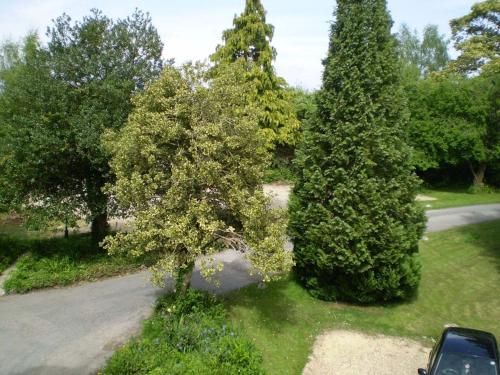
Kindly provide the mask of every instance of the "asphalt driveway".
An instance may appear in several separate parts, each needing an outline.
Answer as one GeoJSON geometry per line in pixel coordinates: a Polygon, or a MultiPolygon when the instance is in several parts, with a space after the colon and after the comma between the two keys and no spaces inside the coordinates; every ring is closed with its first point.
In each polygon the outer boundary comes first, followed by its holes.
{"type": "MultiPolygon", "coordinates": [[[[26,375],[31,374],[48,375],[95,374],[113,352],[139,330],[142,321],[151,314],[154,302],[164,291],[151,285],[148,279],[146,272],[62,289],[45,290],[24,295],[11,295],[0,298],[0,375],[26,375]]],[[[500,218],[500,204],[429,211],[428,231],[433,232],[451,228],[500,218]]],[[[218,260],[225,263],[224,271],[219,275],[222,285],[216,292],[222,293],[237,289],[259,281],[256,277],[248,276],[248,265],[239,253],[227,251],[218,255],[218,260]]],[[[289,189],[284,187],[266,189],[277,194],[274,201],[276,206],[286,205],[289,189]]],[[[193,287],[205,290],[215,289],[204,281],[196,271],[193,277],[193,287]]]]}

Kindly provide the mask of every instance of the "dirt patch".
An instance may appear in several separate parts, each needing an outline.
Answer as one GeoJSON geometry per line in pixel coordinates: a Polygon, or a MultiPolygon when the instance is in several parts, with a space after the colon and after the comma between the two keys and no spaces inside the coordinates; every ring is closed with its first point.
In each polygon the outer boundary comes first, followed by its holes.
{"type": "Polygon", "coordinates": [[[302,375],[404,375],[415,375],[418,369],[426,366],[430,349],[418,342],[406,339],[379,335],[368,335],[356,332],[338,330],[325,333],[318,338],[314,346],[312,353],[302,375]]]}

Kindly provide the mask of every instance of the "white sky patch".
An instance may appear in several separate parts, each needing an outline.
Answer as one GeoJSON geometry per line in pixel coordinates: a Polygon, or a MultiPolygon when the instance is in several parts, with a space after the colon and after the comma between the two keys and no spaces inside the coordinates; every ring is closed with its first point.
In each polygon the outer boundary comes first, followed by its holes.
{"type": "MultiPolygon", "coordinates": [[[[112,18],[123,18],[132,13],[136,7],[150,13],[165,45],[164,54],[166,58],[174,58],[178,64],[186,61],[206,60],[221,41],[222,31],[232,26],[233,16],[244,9],[244,0],[109,0],[105,1],[91,0],[0,0],[0,40],[18,40],[31,30],[37,30],[42,37],[53,19],[65,12],[78,21],[93,8],[101,9],[104,14],[112,18]]],[[[275,26],[275,37],[272,43],[279,53],[276,62],[277,72],[291,84],[309,89],[314,89],[320,87],[323,68],[321,62],[327,53],[330,22],[332,21],[335,2],[331,0],[312,0],[308,2],[301,0],[262,0],[268,14],[268,21],[275,26]]],[[[427,24],[437,24],[441,32],[450,36],[449,20],[467,14],[476,0],[389,0],[388,5],[395,23],[395,31],[403,22],[421,31],[427,24]]]]}

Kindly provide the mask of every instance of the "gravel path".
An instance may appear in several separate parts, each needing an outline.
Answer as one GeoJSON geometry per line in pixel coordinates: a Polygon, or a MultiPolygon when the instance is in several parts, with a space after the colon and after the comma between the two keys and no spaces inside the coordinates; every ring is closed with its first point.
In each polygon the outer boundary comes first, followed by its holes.
{"type": "Polygon", "coordinates": [[[303,371],[303,375],[415,375],[418,369],[426,366],[430,350],[418,342],[406,339],[377,335],[372,336],[356,332],[338,330],[325,333],[317,339],[308,363],[303,371]]]}

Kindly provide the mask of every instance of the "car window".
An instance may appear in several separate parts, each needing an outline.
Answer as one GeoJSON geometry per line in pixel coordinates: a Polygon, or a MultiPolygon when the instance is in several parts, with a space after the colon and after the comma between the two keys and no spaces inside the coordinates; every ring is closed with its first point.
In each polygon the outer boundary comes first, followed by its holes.
{"type": "Polygon", "coordinates": [[[437,359],[435,375],[498,375],[498,370],[495,362],[489,358],[469,355],[465,355],[462,353],[441,353],[437,359]]]}
{"type": "MultiPolygon", "coordinates": [[[[435,363],[437,350],[438,346],[437,344],[433,349],[430,354],[429,366],[431,366],[435,363]]],[[[431,369],[431,367],[429,367],[429,372],[431,369]]]]}

